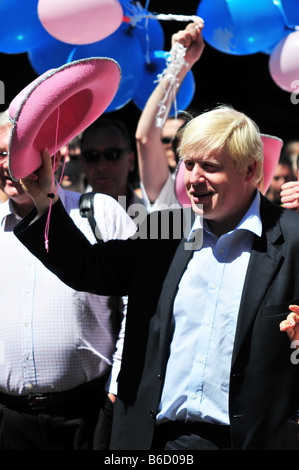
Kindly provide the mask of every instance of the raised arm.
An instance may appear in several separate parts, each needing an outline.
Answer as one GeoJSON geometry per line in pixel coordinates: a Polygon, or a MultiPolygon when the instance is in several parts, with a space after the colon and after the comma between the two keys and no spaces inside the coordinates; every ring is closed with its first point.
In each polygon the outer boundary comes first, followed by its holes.
{"type": "MultiPolygon", "coordinates": [[[[169,170],[161,138],[161,128],[156,127],[155,120],[159,104],[170,83],[164,78],[157,86],[148,100],[139,120],[136,132],[136,136],[140,177],[142,183],[151,202],[154,202],[158,196],[169,175],[169,170]]],[[[198,21],[188,24],[185,30],[179,31],[172,36],[172,45],[177,41],[187,48],[185,59],[189,66],[183,66],[178,76],[180,86],[191,67],[199,60],[204,48],[204,44],[202,34],[203,23],[199,18],[198,21]]],[[[168,99],[172,100],[173,96],[168,99]]]]}

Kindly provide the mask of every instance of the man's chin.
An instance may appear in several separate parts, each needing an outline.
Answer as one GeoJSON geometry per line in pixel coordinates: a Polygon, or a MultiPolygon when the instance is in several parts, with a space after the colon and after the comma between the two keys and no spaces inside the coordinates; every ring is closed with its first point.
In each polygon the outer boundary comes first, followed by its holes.
{"type": "Polygon", "coordinates": [[[191,199],[191,204],[192,210],[193,210],[195,214],[202,216],[204,215],[204,212],[203,205],[204,204],[196,203],[192,200],[191,199]]]}

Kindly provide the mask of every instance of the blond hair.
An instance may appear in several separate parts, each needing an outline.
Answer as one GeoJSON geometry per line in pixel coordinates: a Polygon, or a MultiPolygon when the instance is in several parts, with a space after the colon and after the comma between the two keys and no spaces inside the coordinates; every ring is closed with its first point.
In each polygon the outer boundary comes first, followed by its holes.
{"type": "Polygon", "coordinates": [[[235,163],[237,172],[241,173],[253,162],[257,163],[255,179],[258,184],[262,187],[263,175],[263,144],[258,126],[246,115],[228,106],[223,105],[202,114],[192,119],[185,127],[183,131],[179,150],[180,156],[184,161],[189,155],[200,154],[209,152],[226,150],[235,163]]]}

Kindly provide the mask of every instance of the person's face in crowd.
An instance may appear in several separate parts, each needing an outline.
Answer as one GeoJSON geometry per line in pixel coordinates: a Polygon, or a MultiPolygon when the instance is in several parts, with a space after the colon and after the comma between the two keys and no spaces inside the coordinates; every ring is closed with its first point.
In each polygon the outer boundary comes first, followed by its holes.
{"type": "Polygon", "coordinates": [[[249,166],[246,170],[241,173],[236,172],[235,161],[224,151],[216,153],[212,152],[201,155],[191,155],[184,158],[185,168],[184,183],[194,212],[203,216],[207,220],[214,233],[219,235],[233,229],[240,221],[252,201],[254,190],[256,186],[254,178],[256,167],[255,163],[249,166]]]}
{"type": "Polygon", "coordinates": [[[9,172],[8,149],[11,130],[11,126],[8,125],[0,128],[0,188],[5,194],[8,198],[12,199],[16,202],[22,203],[23,202],[30,202],[33,204],[31,199],[24,191],[19,183],[12,180],[9,172]]]}
{"type": "Polygon", "coordinates": [[[127,181],[129,172],[134,170],[134,153],[129,147],[119,129],[112,126],[110,126],[100,130],[94,129],[87,130],[82,142],[82,155],[83,168],[89,183],[95,192],[104,193],[116,199],[120,196],[125,196],[127,192],[127,181]]]}
{"type": "Polygon", "coordinates": [[[70,150],[65,146],[62,150],[62,154],[65,155],[64,158],[65,161],[64,170],[63,169],[63,161],[61,164],[59,169],[57,173],[57,178],[60,179],[61,174],[62,170],[63,170],[61,185],[63,188],[71,191],[84,192],[85,186],[84,181],[85,177],[85,173],[83,172],[80,147],[70,150]]]}
{"type": "Polygon", "coordinates": [[[278,164],[274,174],[268,191],[269,199],[273,200],[273,202],[277,202],[278,204],[280,201],[280,194],[282,185],[287,182],[294,180],[294,176],[292,171],[290,167],[287,165],[278,164]]]}
{"type": "Polygon", "coordinates": [[[162,129],[161,139],[165,152],[167,161],[170,168],[175,168],[177,165],[175,154],[173,150],[172,144],[178,130],[184,123],[184,119],[167,119],[162,129]]]}

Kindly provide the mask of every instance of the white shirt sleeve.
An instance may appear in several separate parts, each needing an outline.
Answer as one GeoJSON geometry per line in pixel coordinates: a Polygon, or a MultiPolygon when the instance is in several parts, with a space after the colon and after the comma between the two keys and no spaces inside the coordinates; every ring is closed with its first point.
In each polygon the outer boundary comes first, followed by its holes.
{"type": "Polygon", "coordinates": [[[175,175],[169,171],[168,177],[164,185],[154,203],[150,203],[148,196],[142,182],[140,184],[145,205],[148,213],[154,212],[152,211],[162,210],[170,208],[181,207],[175,193],[175,175]]]}
{"type": "Polygon", "coordinates": [[[128,215],[123,207],[113,198],[104,194],[96,193],[94,197],[94,217],[100,232],[100,238],[104,241],[112,239],[126,239],[133,235],[136,231],[136,225],[128,215]]]}

